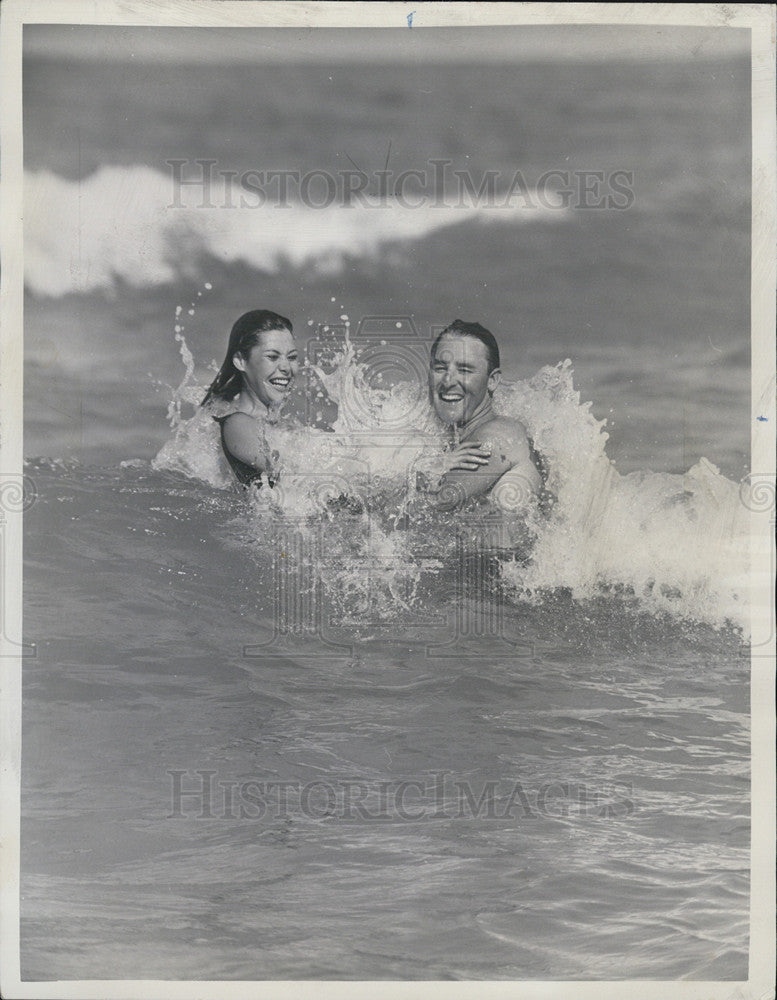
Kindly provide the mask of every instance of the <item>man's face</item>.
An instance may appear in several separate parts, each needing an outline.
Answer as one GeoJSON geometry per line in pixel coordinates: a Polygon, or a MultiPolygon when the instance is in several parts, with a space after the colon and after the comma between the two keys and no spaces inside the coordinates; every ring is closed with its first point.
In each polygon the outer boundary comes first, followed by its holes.
{"type": "Polygon", "coordinates": [[[493,391],[498,381],[498,370],[489,373],[487,349],[482,342],[471,336],[452,334],[446,334],[441,338],[430,361],[429,382],[432,405],[437,415],[443,422],[451,424],[466,424],[487,398],[489,390],[493,391]]]}

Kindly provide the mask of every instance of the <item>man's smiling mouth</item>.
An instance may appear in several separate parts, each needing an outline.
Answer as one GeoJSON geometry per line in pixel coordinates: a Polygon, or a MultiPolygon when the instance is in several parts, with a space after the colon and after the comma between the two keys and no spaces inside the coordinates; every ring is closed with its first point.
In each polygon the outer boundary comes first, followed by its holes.
{"type": "Polygon", "coordinates": [[[460,402],[464,398],[462,394],[447,392],[439,392],[439,397],[443,402],[450,403],[460,402]]]}

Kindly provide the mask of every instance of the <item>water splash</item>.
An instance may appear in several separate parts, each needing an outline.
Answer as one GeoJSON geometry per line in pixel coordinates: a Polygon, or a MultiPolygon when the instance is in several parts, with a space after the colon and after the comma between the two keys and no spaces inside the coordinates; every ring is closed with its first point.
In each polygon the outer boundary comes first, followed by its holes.
{"type": "MultiPolygon", "coordinates": [[[[477,583],[492,599],[537,603],[562,590],[579,602],[607,597],[651,613],[722,626],[729,621],[746,629],[748,605],[747,515],[736,486],[704,458],[683,476],[648,471],[621,476],[606,455],[605,421],[597,420],[574,388],[571,361],[541,368],[532,378],[499,387],[494,400],[498,412],[522,421],[547,467],[545,509],[519,515],[484,499],[462,510],[438,511],[424,505],[416,488],[416,471],[441,454],[445,437],[428,404],[425,386],[417,380],[378,386],[347,332],[325,358],[307,367],[316,400],[322,393],[337,406],[337,417],[327,431],[288,416],[263,426],[264,443],[277,465],[278,487],[253,493],[235,523],[236,545],[266,547],[290,530],[297,540],[285,556],[284,573],[306,576],[308,592],[324,587],[329,604],[345,620],[388,619],[421,609],[430,591],[463,601],[461,562],[483,546],[489,550],[488,580],[477,583]]],[[[218,430],[210,412],[198,408],[190,419],[181,418],[182,403],[198,403],[207,387],[194,384],[194,358],[177,332],[185,373],[172,402],[174,433],[154,461],[155,468],[178,471],[221,488],[231,488],[234,480],[221,452],[218,430]]]]}
{"type": "Polygon", "coordinates": [[[582,600],[604,593],[617,593],[636,601],[646,610],[722,625],[728,620],[747,628],[748,596],[748,512],[740,499],[738,485],[720,475],[719,470],[704,457],[684,475],[643,471],[621,476],[606,455],[604,421],[597,421],[573,389],[571,365],[567,362],[555,369],[545,369],[527,383],[515,385],[505,406],[510,413],[522,412],[537,446],[549,464],[549,484],[555,495],[554,510],[539,535],[528,566],[507,565],[503,576],[524,599],[563,587],[582,600]]]}

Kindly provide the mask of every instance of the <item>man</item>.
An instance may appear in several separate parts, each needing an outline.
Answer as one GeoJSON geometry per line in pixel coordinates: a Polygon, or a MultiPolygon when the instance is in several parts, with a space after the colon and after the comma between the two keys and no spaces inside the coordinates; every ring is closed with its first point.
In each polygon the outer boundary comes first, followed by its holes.
{"type": "Polygon", "coordinates": [[[479,324],[455,320],[437,338],[432,346],[429,373],[429,387],[431,403],[438,418],[451,428],[451,445],[440,464],[438,483],[426,482],[426,492],[437,492],[450,503],[460,504],[487,493],[503,509],[518,510],[534,502],[542,484],[525,427],[515,419],[498,415],[493,408],[492,397],[501,377],[498,345],[493,335],[479,324]]]}

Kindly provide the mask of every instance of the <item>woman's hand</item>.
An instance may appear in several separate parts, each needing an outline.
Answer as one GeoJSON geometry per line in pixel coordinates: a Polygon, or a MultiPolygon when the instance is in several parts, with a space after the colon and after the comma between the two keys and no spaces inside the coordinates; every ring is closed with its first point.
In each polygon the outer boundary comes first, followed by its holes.
{"type": "Polygon", "coordinates": [[[418,463],[416,482],[417,488],[426,493],[437,493],[442,487],[444,478],[448,473],[456,471],[476,471],[489,463],[491,448],[475,441],[468,441],[457,446],[448,451],[434,454],[418,463]]]}
{"type": "Polygon", "coordinates": [[[443,454],[441,475],[454,471],[476,471],[489,462],[491,451],[490,447],[474,441],[467,441],[454,448],[450,451],[443,454]]]}

